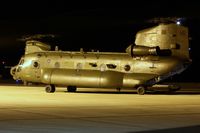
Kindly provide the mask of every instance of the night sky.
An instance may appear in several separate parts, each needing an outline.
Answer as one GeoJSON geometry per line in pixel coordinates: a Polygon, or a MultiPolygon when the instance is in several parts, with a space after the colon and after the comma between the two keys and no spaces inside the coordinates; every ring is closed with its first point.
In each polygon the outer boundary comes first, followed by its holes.
{"type": "Polygon", "coordinates": [[[192,40],[190,41],[191,49],[191,56],[193,63],[187,70],[180,75],[174,77],[169,80],[176,81],[190,81],[199,82],[200,78],[195,78],[194,76],[200,76],[200,56],[199,52],[200,30],[200,4],[197,2],[187,2],[181,1],[177,2],[171,1],[145,1],[126,3],[128,2],[102,2],[94,1],[93,3],[89,3],[74,1],[76,2],[58,1],[54,2],[46,1],[26,1],[28,2],[14,3],[2,3],[0,6],[0,60],[6,62],[6,65],[10,66],[15,65],[18,63],[20,57],[24,52],[25,45],[23,41],[20,41],[21,37],[26,35],[43,34],[53,34],[57,36],[53,39],[49,39],[52,48],[58,45],[60,49],[77,51],[81,48],[86,50],[97,49],[101,51],[121,52],[125,52],[125,48],[129,45],[134,42],[136,32],[141,29],[146,28],[156,24],[148,23],[149,19],[157,17],[182,17],[186,18],[183,24],[189,27],[189,33],[192,40]]]}

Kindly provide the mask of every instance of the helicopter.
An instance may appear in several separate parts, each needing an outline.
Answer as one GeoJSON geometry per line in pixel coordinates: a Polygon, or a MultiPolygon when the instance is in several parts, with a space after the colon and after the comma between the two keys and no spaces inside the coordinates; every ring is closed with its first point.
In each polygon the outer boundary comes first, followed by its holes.
{"type": "MultiPolygon", "coordinates": [[[[21,80],[25,82],[39,83],[46,84],[45,89],[47,93],[51,93],[55,92],[57,86],[66,86],[68,92],[76,92],[77,87],[84,88],[115,88],[118,90],[127,88],[136,90],[139,95],[143,95],[148,91],[152,91],[150,88],[155,85],[168,78],[181,73],[188,68],[188,67],[192,62],[189,55],[189,46],[188,27],[179,24],[167,18],[168,19],[154,19],[153,21],[159,22],[157,25],[139,30],[136,34],[134,44],[130,44],[125,50],[125,52],[102,52],[96,51],[86,52],[81,49],[78,51],[65,51],[59,50],[57,46],[55,50],[51,50],[51,46],[34,38],[27,38],[26,43],[25,52],[17,65],[11,68],[10,72],[14,80],[21,80]]],[[[172,86],[169,90],[173,90],[172,86]]],[[[174,91],[178,90],[176,87],[174,91]]]]}

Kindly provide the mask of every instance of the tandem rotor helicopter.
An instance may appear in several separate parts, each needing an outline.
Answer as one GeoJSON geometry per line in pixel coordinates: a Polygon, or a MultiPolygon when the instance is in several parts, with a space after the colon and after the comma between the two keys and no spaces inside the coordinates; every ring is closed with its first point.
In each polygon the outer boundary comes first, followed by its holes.
{"type": "MultiPolygon", "coordinates": [[[[18,65],[12,67],[10,72],[15,80],[21,80],[25,82],[39,83],[46,84],[46,92],[51,93],[56,92],[56,86],[66,86],[69,93],[70,92],[75,92],[78,87],[85,88],[83,87],[92,88],[115,88],[119,90],[125,88],[136,89],[138,94],[143,95],[148,91],[152,91],[151,87],[158,84],[162,81],[174,75],[179,74],[185,70],[191,63],[191,60],[189,56],[189,45],[188,28],[177,23],[177,19],[165,18],[161,18],[152,20],[159,23],[158,25],[138,31],[135,38],[135,43],[128,46],[124,53],[114,52],[85,52],[81,50],[79,51],[62,51],[57,48],[52,52],[50,46],[36,39],[28,38],[26,41],[25,53],[21,58],[18,65]]],[[[178,90],[177,88],[169,87],[169,90],[178,90]]]]}

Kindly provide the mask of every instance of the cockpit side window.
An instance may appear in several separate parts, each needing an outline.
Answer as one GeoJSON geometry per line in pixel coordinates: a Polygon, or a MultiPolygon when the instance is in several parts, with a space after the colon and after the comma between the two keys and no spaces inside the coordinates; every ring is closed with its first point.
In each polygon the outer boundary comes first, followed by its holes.
{"type": "Polygon", "coordinates": [[[23,65],[24,63],[24,58],[21,58],[20,63],[19,61],[19,65],[23,65]]]}

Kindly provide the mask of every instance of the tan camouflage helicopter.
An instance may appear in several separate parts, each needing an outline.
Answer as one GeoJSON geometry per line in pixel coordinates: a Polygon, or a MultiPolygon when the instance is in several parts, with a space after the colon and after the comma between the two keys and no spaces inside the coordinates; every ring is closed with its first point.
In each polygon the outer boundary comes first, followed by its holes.
{"type": "MultiPolygon", "coordinates": [[[[142,95],[151,90],[150,88],[167,78],[180,73],[186,69],[191,64],[191,60],[189,56],[189,45],[188,28],[177,23],[177,24],[165,18],[166,19],[159,19],[160,23],[158,25],[138,31],[135,38],[135,43],[128,46],[124,53],[112,52],[84,52],[83,50],[77,51],[62,51],[57,48],[53,51],[50,51],[51,47],[45,43],[32,39],[26,40],[25,54],[21,58],[18,65],[11,68],[11,74],[15,80],[21,80],[25,82],[39,83],[46,84],[46,92],[51,93],[56,92],[56,86],[66,86],[69,93],[70,92],[76,92],[77,87],[84,88],[115,88],[119,90],[122,89],[136,89],[138,94],[142,95]]],[[[171,86],[169,90],[174,89],[171,86]]]]}

